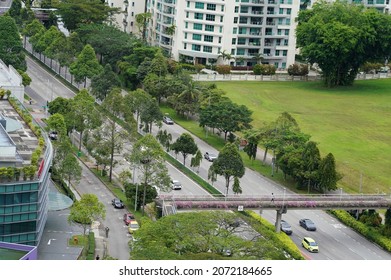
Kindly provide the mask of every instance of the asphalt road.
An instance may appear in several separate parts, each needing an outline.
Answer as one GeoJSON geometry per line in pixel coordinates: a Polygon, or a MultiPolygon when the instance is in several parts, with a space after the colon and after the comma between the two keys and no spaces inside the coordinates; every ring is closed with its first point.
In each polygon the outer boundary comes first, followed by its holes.
{"type": "MultiPolygon", "coordinates": [[[[294,232],[291,239],[301,248],[301,241],[304,236],[311,236],[319,243],[320,251],[318,254],[311,254],[303,251],[308,259],[331,260],[387,260],[391,259],[391,254],[385,251],[362,237],[352,230],[345,227],[325,212],[321,210],[288,210],[288,213],[282,217],[292,225],[294,232]],[[308,232],[297,225],[300,218],[309,218],[313,220],[317,226],[318,230],[313,233],[308,232]]],[[[247,168],[246,173],[240,181],[243,192],[245,196],[256,195],[269,195],[273,193],[276,195],[283,195],[284,188],[263,176],[247,168]]],[[[187,192],[198,193],[199,186],[193,185],[180,175],[176,170],[169,167],[170,171],[170,175],[174,178],[179,178],[186,187],[182,191],[184,195],[187,192]]],[[[110,219],[110,223],[114,223],[117,218],[118,222],[110,227],[118,231],[115,236],[117,236],[119,241],[125,233],[120,229],[121,225],[121,214],[110,216],[105,220],[110,219]]],[[[163,124],[163,128],[173,135],[173,140],[186,131],[176,124],[172,125],[163,124]]],[[[194,138],[202,153],[209,151],[215,152],[215,150],[199,139],[195,137],[194,138]]],[[[210,162],[203,160],[200,167],[200,175],[207,180],[207,171],[211,164],[210,162]]],[[[271,222],[275,222],[275,211],[265,211],[261,214],[271,222]]],[[[219,176],[217,181],[214,185],[223,193],[225,193],[224,181],[219,176]]],[[[37,68],[33,71],[44,80],[46,76],[43,71],[37,68]]],[[[101,190],[89,187],[87,191],[100,195],[101,190]]],[[[63,87],[59,87],[53,96],[61,96],[63,87]]],[[[51,92],[46,85],[46,99],[51,96],[51,92]]],[[[126,167],[125,161],[118,155],[117,159],[126,167]]],[[[107,197],[105,197],[106,205],[111,200],[107,197]]],[[[112,245],[115,250],[121,246],[112,245]]],[[[158,132],[155,126],[153,132],[158,132]]],[[[41,86],[45,88],[42,84],[46,84],[41,82],[41,86]]],[[[116,172],[120,172],[119,168],[116,172]]],[[[230,190],[229,194],[233,194],[230,190]]]]}

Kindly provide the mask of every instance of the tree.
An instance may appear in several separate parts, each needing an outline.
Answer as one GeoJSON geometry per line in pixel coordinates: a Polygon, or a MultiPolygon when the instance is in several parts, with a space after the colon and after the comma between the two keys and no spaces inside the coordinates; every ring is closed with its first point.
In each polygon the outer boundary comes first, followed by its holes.
{"type": "Polygon", "coordinates": [[[171,149],[178,153],[178,152],[182,153],[183,157],[183,163],[185,166],[186,159],[189,154],[195,155],[198,150],[198,147],[193,138],[189,133],[184,133],[171,145],[171,149]]]}
{"type": "Polygon", "coordinates": [[[12,65],[15,69],[19,70],[26,71],[27,67],[26,68],[25,56],[23,52],[23,48],[19,33],[16,25],[14,20],[9,16],[0,16],[0,28],[1,32],[0,41],[0,58],[7,66],[12,65]]]}
{"type": "Polygon", "coordinates": [[[336,170],[335,159],[332,153],[329,153],[326,157],[322,159],[319,165],[319,185],[321,189],[325,192],[331,190],[336,190],[337,188],[337,181],[341,178],[340,174],[338,174],[336,170]]]}
{"type": "Polygon", "coordinates": [[[133,117],[133,114],[136,114],[136,124],[138,124],[141,113],[145,110],[144,108],[151,98],[151,96],[143,90],[141,89],[137,89],[126,94],[123,99],[123,104],[128,108],[131,113],[129,116],[125,115],[125,118],[128,118],[133,117]]]}
{"type": "Polygon", "coordinates": [[[52,115],[48,118],[46,123],[49,130],[56,131],[58,135],[58,138],[61,139],[62,137],[66,137],[67,133],[67,129],[65,121],[64,116],[58,113],[52,115]]]}
{"type": "MultiPolygon", "coordinates": [[[[116,88],[111,91],[102,104],[103,109],[111,115],[104,123],[103,129],[98,129],[97,133],[100,135],[98,138],[102,140],[101,146],[102,145],[107,148],[110,156],[110,166],[109,179],[111,182],[112,176],[112,172],[114,164],[114,153],[120,153],[126,140],[130,140],[132,135],[125,130],[120,127],[112,118],[119,118],[129,109],[125,107],[122,101],[123,99],[120,88],[116,88]]],[[[134,123],[131,127],[134,132],[134,123]]],[[[130,120],[128,119],[128,120],[130,124],[130,120]]]]}
{"type": "Polygon", "coordinates": [[[321,159],[320,153],[316,143],[312,141],[308,141],[305,146],[302,154],[303,166],[303,176],[307,181],[308,192],[310,191],[311,185],[315,185],[317,183],[318,179],[318,172],[319,166],[321,159]],[[310,183],[312,182],[313,184],[310,183]]]}
{"type": "Polygon", "coordinates": [[[146,13],[144,13],[136,14],[136,26],[141,36],[143,41],[146,41],[146,31],[147,25],[149,20],[151,20],[152,14],[148,12],[146,13]]]}
{"type": "Polygon", "coordinates": [[[83,227],[83,234],[86,235],[86,230],[88,226],[95,220],[101,219],[105,219],[106,213],[104,204],[99,201],[97,196],[93,194],[83,194],[80,200],[75,202],[71,208],[70,213],[68,217],[68,223],[75,223],[83,227]]]}
{"type": "Polygon", "coordinates": [[[244,132],[244,137],[247,141],[247,145],[244,148],[244,150],[251,160],[255,160],[257,152],[258,144],[261,138],[261,133],[257,130],[250,129],[245,131],[244,132]]]}
{"type": "Polygon", "coordinates": [[[91,92],[96,98],[100,100],[104,100],[111,90],[117,87],[121,87],[121,83],[119,79],[117,74],[113,71],[110,65],[111,64],[106,64],[103,71],[99,74],[93,77],[91,81],[91,92]]]}
{"type": "Polygon", "coordinates": [[[147,134],[141,138],[133,145],[129,160],[132,166],[136,167],[140,172],[138,172],[140,181],[143,187],[143,197],[142,210],[144,215],[144,209],[146,198],[146,186],[156,186],[164,190],[168,190],[170,183],[170,179],[167,168],[165,164],[164,152],[161,146],[151,134],[147,134]]]}
{"type": "Polygon", "coordinates": [[[134,260],[146,260],[150,259],[157,260],[198,260],[203,259],[207,260],[248,259],[287,259],[282,249],[277,247],[275,242],[257,235],[254,240],[248,240],[241,238],[241,234],[238,233],[244,230],[237,227],[237,216],[232,213],[224,211],[201,211],[197,212],[180,213],[163,217],[155,222],[147,222],[134,234],[138,241],[133,243],[131,257],[134,260]],[[231,256],[226,255],[227,250],[231,250],[231,256]]]}
{"type": "MultiPolygon", "coordinates": [[[[143,201],[143,192],[137,190],[143,189],[143,184],[139,185],[130,183],[125,183],[124,185],[126,198],[130,201],[137,201],[137,204],[135,209],[139,209],[142,205],[143,201]],[[137,194],[137,198],[136,200],[136,196],[137,194]]],[[[153,202],[156,198],[158,194],[157,195],[157,190],[153,187],[149,185],[147,185],[145,189],[146,189],[146,194],[144,203],[147,204],[153,202]]]]}
{"type": "Polygon", "coordinates": [[[226,192],[226,196],[228,196],[229,188],[230,184],[230,180],[235,177],[240,178],[245,174],[245,168],[241,157],[237,148],[235,144],[231,143],[227,143],[220,152],[216,160],[214,160],[209,170],[210,170],[212,174],[216,174],[224,177],[225,181],[226,192]]]}
{"type": "Polygon", "coordinates": [[[232,59],[232,55],[225,50],[224,50],[220,52],[218,56],[219,59],[220,57],[223,61],[224,63],[227,59],[228,61],[232,59]]]}
{"type": "Polygon", "coordinates": [[[163,117],[162,111],[161,113],[158,103],[156,99],[149,97],[151,98],[148,98],[146,103],[142,106],[140,114],[140,119],[141,123],[144,123],[144,127],[146,132],[152,133],[152,127],[153,123],[160,124],[163,117]]]}
{"type": "Polygon", "coordinates": [[[156,136],[157,139],[160,143],[166,150],[168,152],[170,151],[171,147],[172,135],[165,130],[159,130],[156,136]]]}
{"type": "Polygon", "coordinates": [[[203,158],[202,154],[200,150],[197,150],[197,151],[194,157],[192,157],[190,166],[196,168],[198,168],[197,170],[197,174],[199,172],[199,167],[201,162],[203,159],[203,158]]]}
{"type": "Polygon", "coordinates": [[[75,81],[79,83],[84,81],[86,84],[86,79],[88,78],[90,79],[99,74],[103,70],[96,57],[94,50],[91,46],[87,44],[83,49],[79,55],[78,55],[76,60],[70,65],[70,73],[75,76],[75,81]]]}
{"type": "Polygon", "coordinates": [[[188,80],[183,91],[180,93],[173,96],[172,102],[177,113],[181,115],[187,115],[187,117],[194,114],[198,111],[199,107],[199,98],[202,92],[203,88],[198,82],[192,80],[188,80]]]}
{"type": "Polygon", "coordinates": [[[240,182],[238,177],[234,177],[233,189],[232,187],[232,189],[234,194],[241,194],[242,192],[241,185],[240,187],[240,182]]]}
{"type": "Polygon", "coordinates": [[[384,60],[391,52],[391,46],[389,42],[391,38],[391,19],[388,15],[381,13],[374,9],[368,9],[362,5],[352,5],[347,2],[338,1],[334,2],[321,1],[314,4],[311,9],[300,11],[298,18],[298,25],[296,30],[297,44],[301,51],[302,56],[310,63],[317,63],[321,69],[325,85],[329,87],[345,85],[351,85],[356,77],[359,68],[364,62],[379,59],[384,60]]]}
{"type": "Polygon", "coordinates": [[[65,178],[68,182],[69,187],[72,181],[79,181],[81,178],[82,170],[80,166],[78,161],[72,153],[68,153],[60,164],[59,167],[59,172],[61,176],[65,178]]]}
{"type": "Polygon", "coordinates": [[[104,1],[98,0],[63,0],[58,4],[56,6],[57,10],[57,14],[61,17],[65,27],[70,31],[73,31],[82,24],[89,24],[93,23],[98,24],[109,21],[112,16],[120,12],[119,8],[113,8],[108,6],[104,1]]]}
{"type": "Polygon", "coordinates": [[[51,56],[52,53],[50,52],[46,52],[46,50],[56,39],[60,37],[62,33],[59,31],[57,27],[53,26],[51,26],[50,29],[46,30],[43,34],[39,39],[35,46],[35,51],[51,56]]]}
{"type": "Polygon", "coordinates": [[[72,122],[75,129],[80,133],[79,140],[79,151],[81,150],[81,146],[83,137],[83,132],[87,129],[92,129],[100,125],[100,117],[98,111],[94,107],[94,100],[92,96],[88,92],[85,88],[84,90],[79,91],[72,100],[71,107],[71,111],[68,115],[69,117],[68,122],[72,122]]]}
{"type": "Polygon", "coordinates": [[[83,44],[90,44],[94,49],[99,59],[101,65],[109,64],[114,70],[118,62],[125,56],[129,56],[133,51],[137,42],[135,37],[120,30],[116,26],[103,23],[104,24],[84,24],[80,26],[76,31],[80,38],[83,44]]]}
{"type": "Polygon", "coordinates": [[[202,127],[206,126],[216,128],[224,132],[224,139],[227,140],[227,134],[243,130],[241,129],[251,128],[250,124],[252,120],[251,116],[252,112],[244,105],[238,105],[234,103],[229,100],[223,100],[215,104],[208,105],[205,109],[200,109],[200,116],[199,125],[202,127]]]}

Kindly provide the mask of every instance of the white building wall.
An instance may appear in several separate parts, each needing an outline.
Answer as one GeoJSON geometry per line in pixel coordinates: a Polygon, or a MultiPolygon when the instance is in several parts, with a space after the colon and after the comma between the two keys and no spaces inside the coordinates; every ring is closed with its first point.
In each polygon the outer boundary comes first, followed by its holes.
{"type": "Polygon", "coordinates": [[[6,90],[10,90],[11,92],[11,96],[15,97],[16,98],[21,102],[23,103],[24,97],[24,87],[22,83],[22,78],[15,68],[11,65],[8,68],[1,59],[0,61],[0,87],[6,90]]]}
{"type": "Polygon", "coordinates": [[[138,35],[139,31],[135,23],[136,22],[135,17],[137,14],[144,13],[145,9],[146,1],[144,0],[106,0],[106,3],[111,7],[116,7],[121,9],[121,13],[115,15],[115,25],[121,30],[127,33],[132,33],[138,35]]]}

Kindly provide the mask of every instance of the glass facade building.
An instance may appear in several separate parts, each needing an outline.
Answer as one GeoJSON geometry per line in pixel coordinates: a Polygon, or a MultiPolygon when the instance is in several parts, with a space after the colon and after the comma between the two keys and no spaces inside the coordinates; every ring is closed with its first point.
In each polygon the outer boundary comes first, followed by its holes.
{"type": "Polygon", "coordinates": [[[0,100],[0,114],[2,113],[6,122],[0,124],[0,242],[14,243],[37,246],[40,242],[47,218],[49,198],[48,200],[50,172],[49,171],[52,163],[53,151],[51,143],[45,133],[42,133],[44,144],[33,132],[18,114],[7,100],[0,100]],[[42,150],[37,166],[31,160],[33,152],[38,148],[42,150]],[[37,170],[32,174],[26,171],[25,167],[33,167],[37,170]],[[20,123],[20,126],[10,127],[13,122],[20,123]]]}

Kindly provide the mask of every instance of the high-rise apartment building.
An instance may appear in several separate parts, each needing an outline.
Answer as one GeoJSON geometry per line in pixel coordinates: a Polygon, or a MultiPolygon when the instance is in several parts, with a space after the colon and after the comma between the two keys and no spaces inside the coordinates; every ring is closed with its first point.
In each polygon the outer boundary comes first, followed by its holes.
{"type": "Polygon", "coordinates": [[[219,59],[219,63],[237,65],[250,66],[259,62],[262,55],[262,62],[272,64],[279,68],[285,68],[294,62],[295,52],[295,36],[294,32],[296,25],[295,21],[300,5],[299,0],[148,0],[147,9],[152,15],[148,30],[148,40],[151,44],[160,46],[168,51],[176,61],[182,59],[205,65],[213,59],[219,59]],[[230,54],[232,58],[223,60],[221,53],[230,54]]]}
{"type": "MultiPolygon", "coordinates": [[[[139,33],[135,23],[135,14],[149,12],[151,15],[146,32],[146,40],[152,45],[159,46],[164,49],[176,60],[183,60],[194,63],[207,64],[213,63],[217,60],[219,64],[229,64],[239,66],[251,66],[259,62],[262,56],[262,63],[271,64],[282,70],[295,62],[296,47],[295,30],[297,24],[295,20],[301,8],[310,6],[316,1],[296,0],[138,0],[107,0],[108,4],[115,7],[122,7],[124,12],[117,21],[119,25],[123,24],[123,31],[130,33],[139,33]],[[222,53],[231,55],[231,59],[223,59],[227,56],[221,56],[222,53]]],[[[389,13],[389,0],[354,0],[350,2],[378,9],[380,12],[389,13]]]]}

